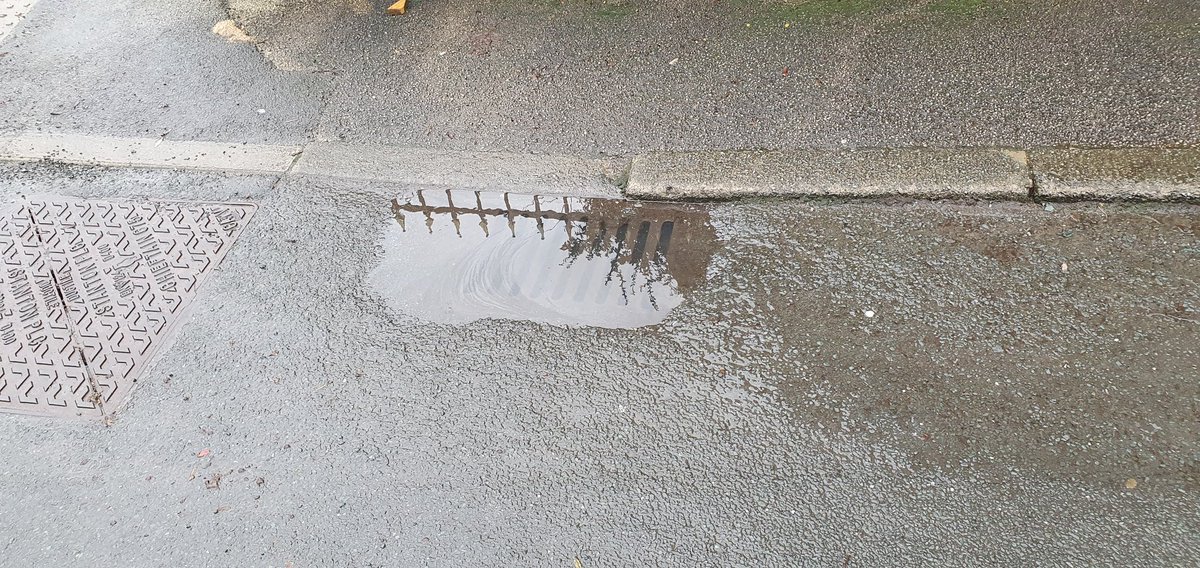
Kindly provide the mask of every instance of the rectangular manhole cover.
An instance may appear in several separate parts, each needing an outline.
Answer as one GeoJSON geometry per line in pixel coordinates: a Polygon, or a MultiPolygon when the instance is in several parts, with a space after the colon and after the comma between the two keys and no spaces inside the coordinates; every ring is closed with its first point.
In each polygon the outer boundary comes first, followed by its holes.
{"type": "Polygon", "coordinates": [[[0,361],[0,412],[42,415],[99,417],[120,405],[157,352],[163,348],[204,278],[216,268],[254,213],[254,205],[49,199],[32,199],[0,209],[0,361]]]}

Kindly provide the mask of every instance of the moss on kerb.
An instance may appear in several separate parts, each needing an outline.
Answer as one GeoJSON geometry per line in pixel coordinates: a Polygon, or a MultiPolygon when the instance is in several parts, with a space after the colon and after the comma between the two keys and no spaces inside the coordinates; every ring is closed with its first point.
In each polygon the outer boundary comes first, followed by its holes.
{"type": "MultiPolygon", "coordinates": [[[[739,11],[748,12],[759,17],[783,21],[791,20],[795,21],[864,14],[880,8],[903,8],[912,4],[906,1],[886,0],[726,0],[725,4],[731,16],[736,16],[739,11]]],[[[639,0],[522,0],[526,5],[548,9],[578,11],[604,17],[624,17],[637,11],[639,0]]],[[[997,2],[985,0],[933,0],[924,7],[925,11],[955,14],[970,14],[997,2]]]]}
{"type": "Polygon", "coordinates": [[[841,16],[850,16],[865,13],[887,3],[881,0],[786,0],[781,2],[771,2],[767,4],[767,11],[772,18],[780,20],[805,20],[841,16]]]}
{"type": "Polygon", "coordinates": [[[932,0],[926,4],[897,0],[728,0],[732,17],[741,14],[747,27],[757,30],[830,25],[851,25],[862,24],[892,28],[909,23],[923,21],[937,23],[966,22],[990,13],[1020,4],[1026,4],[1025,0],[932,0]],[[903,15],[897,20],[889,16],[903,15]]]}
{"type": "Polygon", "coordinates": [[[615,3],[611,4],[606,4],[596,9],[593,13],[596,17],[608,19],[617,19],[626,17],[631,15],[637,10],[632,4],[626,3],[615,3]]]}
{"type": "Polygon", "coordinates": [[[948,15],[953,15],[958,16],[975,14],[981,10],[986,4],[985,0],[937,0],[927,5],[927,10],[934,12],[939,12],[948,15]]]}
{"type": "Polygon", "coordinates": [[[618,20],[633,15],[637,10],[636,2],[632,0],[514,0],[517,2],[549,12],[565,11],[572,12],[587,17],[591,17],[603,20],[618,20]]]}
{"type": "MultiPolygon", "coordinates": [[[[739,26],[743,23],[756,31],[763,28],[787,28],[793,26],[835,24],[839,22],[853,23],[857,21],[870,22],[871,18],[897,11],[910,12],[908,18],[920,18],[921,14],[936,21],[951,18],[962,18],[976,16],[988,10],[1027,2],[1027,0],[932,0],[924,5],[905,0],[718,0],[727,18],[739,26]]],[[[648,5],[651,0],[502,0],[513,5],[545,13],[569,13],[576,16],[603,21],[617,21],[636,16],[642,7],[648,5]]]]}

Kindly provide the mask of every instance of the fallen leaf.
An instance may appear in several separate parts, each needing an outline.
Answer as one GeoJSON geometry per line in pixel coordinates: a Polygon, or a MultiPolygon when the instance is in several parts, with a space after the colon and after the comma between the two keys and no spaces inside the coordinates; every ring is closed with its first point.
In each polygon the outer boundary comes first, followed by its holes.
{"type": "Polygon", "coordinates": [[[583,565],[581,561],[578,557],[574,557],[574,568],[583,568],[583,565]]]}
{"type": "Polygon", "coordinates": [[[1131,490],[1136,488],[1138,483],[1137,483],[1136,479],[1130,478],[1125,481],[1125,487],[1131,490]]]}

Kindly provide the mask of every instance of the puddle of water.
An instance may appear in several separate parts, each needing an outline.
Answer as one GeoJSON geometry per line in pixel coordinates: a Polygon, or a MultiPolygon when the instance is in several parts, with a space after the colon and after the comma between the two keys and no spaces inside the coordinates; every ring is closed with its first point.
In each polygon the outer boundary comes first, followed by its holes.
{"type": "Polygon", "coordinates": [[[485,318],[524,320],[560,325],[614,328],[634,328],[660,323],[690,290],[703,283],[716,238],[705,208],[699,205],[644,203],[611,199],[558,197],[452,190],[428,190],[392,201],[393,220],[383,238],[384,260],[370,276],[371,283],[395,309],[434,322],[461,324],[485,318]]]}

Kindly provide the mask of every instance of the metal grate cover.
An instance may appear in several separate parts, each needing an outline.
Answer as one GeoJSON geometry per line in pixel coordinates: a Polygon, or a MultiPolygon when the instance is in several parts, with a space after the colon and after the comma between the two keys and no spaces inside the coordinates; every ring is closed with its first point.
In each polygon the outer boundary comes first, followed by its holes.
{"type": "Polygon", "coordinates": [[[220,263],[255,211],[254,205],[49,199],[31,199],[0,210],[0,371],[0,412],[46,415],[99,417],[114,410],[128,395],[140,375],[166,343],[204,278],[220,263]]]}

